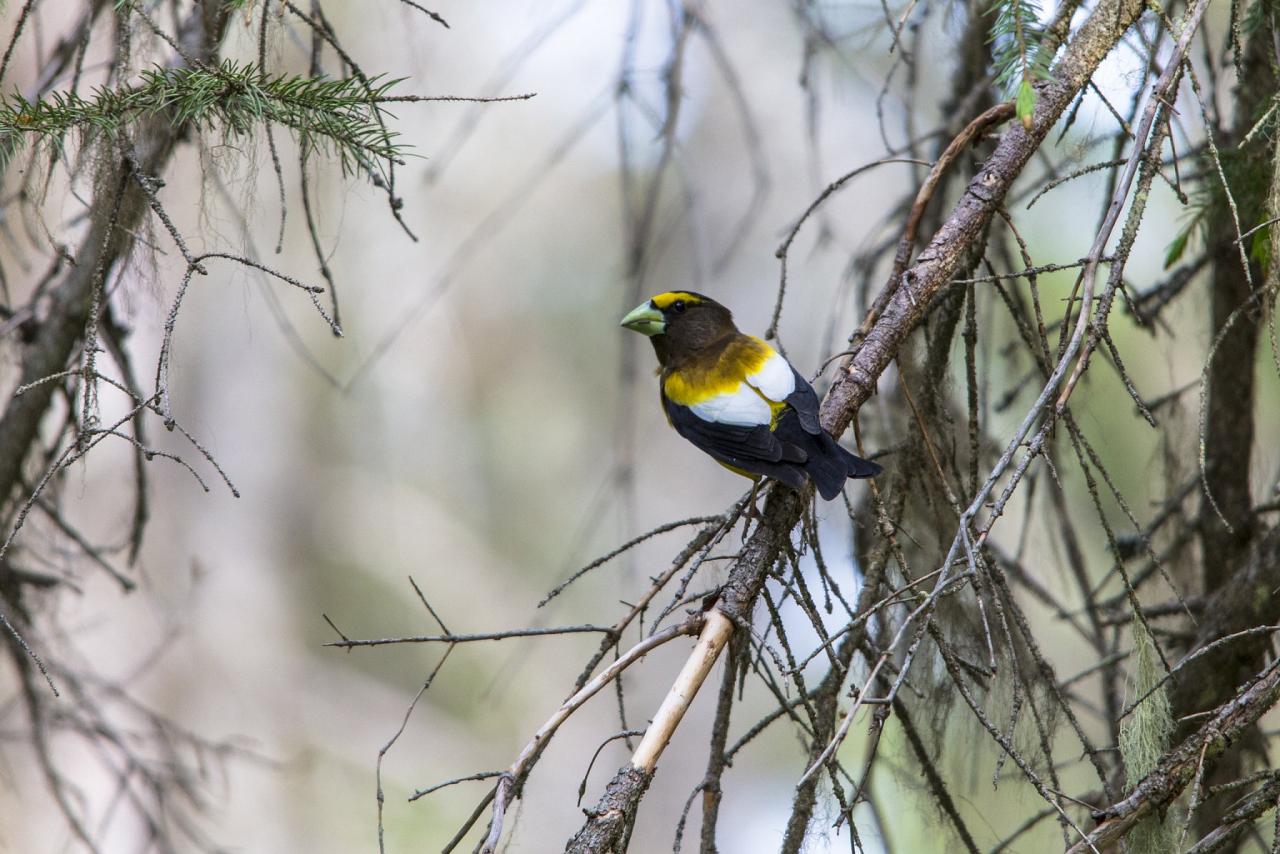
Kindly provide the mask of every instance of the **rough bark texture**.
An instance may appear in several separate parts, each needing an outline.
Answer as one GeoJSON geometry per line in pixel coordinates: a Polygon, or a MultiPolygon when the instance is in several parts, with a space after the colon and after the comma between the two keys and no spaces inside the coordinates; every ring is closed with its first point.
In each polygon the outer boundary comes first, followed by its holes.
{"type": "Polygon", "coordinates": [[[565,850],[569,854],[585,854],[590,851],[602,854],[620,854],[626,849],[639,805],[653,778],[652,774],[628,765],[623,767],[609,785],[595,809],[587,810],[588,822],[567,843],[565,850]]]}
{"type": "Polygon", "coordinates": [[[1187,850],[1185,854],[1208,854],[1234,847],[1253,826],[1254,821],[1267,812],[1275,808],[1280,796],[1280,776],[1273,776],[1268,782],[1240,801],[1224,816],[1221,825],[1187,850]]]}

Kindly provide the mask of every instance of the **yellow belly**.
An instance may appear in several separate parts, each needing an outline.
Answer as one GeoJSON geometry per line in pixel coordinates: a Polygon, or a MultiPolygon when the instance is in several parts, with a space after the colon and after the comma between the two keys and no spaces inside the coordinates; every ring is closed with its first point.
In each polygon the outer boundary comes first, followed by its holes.
{"type": "Polygon", "coordinates": [[[760,479],[761,475],[747,471],[727,463],[716,460],[723,467],[734,473],[757,482],[760,479]]]}

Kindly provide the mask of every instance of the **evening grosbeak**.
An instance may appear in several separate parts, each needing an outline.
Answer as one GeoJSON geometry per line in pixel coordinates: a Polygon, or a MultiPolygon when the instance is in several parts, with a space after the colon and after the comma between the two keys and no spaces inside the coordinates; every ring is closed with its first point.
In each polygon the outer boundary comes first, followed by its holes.
{"type": "Polygon", "coordinates": [[[810,480],[825,501],[839,495],[846,479],[874,477],[882,468],[845,450],[819,425],[819,401],[812,387],[779,353],[761,339],[739,332],[728,309],[709,298],[689,291],[660,293],[625,315],[620,325],[649,337],[660,365],[660,399],[669,421],[679,434],[732,471],[757,481],[765,475],[799,490],[810,480]]]}

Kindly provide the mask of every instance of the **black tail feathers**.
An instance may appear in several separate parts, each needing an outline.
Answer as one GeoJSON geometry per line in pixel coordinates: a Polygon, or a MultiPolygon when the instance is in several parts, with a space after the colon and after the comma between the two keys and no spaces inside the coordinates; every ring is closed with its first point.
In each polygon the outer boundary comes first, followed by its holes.
{"type": "Polygon", "coordinates": [[[818,438],[822,446],[822,453],[812,453],[804,469],[814,484],[820,496],[825,500],[831,500],[839,495],[847,478],[865,478],[877,476],[882,470],[878,464],[858,457],[842,447],[831,437],[824,432],[818,438]]]}
{"type": "Polygon", "coordinates": [[[874,462],[858,457],[837,444],[838,449],[844,460],[849,477],[856,478],[868,478],[878,476],[883,470],[881,466],[874,462]]]}

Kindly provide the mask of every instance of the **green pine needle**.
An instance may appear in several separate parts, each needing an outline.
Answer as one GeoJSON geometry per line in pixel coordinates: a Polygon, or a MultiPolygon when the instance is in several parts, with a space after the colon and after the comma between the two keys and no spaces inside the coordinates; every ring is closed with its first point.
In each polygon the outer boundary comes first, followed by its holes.
{"type": "Polygon", "coordinates": [[[87,98],[75,92],[54,92],[30,102],[18,94],[0,100],[0,166],[7,164],[26,142],[45,143],[60,152],[70,131],[111,136],[138,119],[165,113],[174,124],[189,122],[199,128],[220,128],[233,135],[245,135],[270,122],[289,128],[301,144],[330,152],[338,158],[344,171],[399,161],[402,151],[393,133],[379,121],[383,112],[378,103],[398,81],[379,78],[366,83],[350,78],[337,79],[282,75],[265,77],[256,65],[224,61],[220,65],[195,69],[155,67],[141,72],[135,84],[118,88],[96,88],[87,98]]]}
{"type": "Polygon", "coordinates": [[[1018,89],[1015,105],[1017,116],[1025,127],[1030,130],[1037,99],[1036,91],[1028,80],[1023,79],[1018,89]]]}
{"type": "Polygon", "coordinates": [[[990,41],[994,43],[993,58],[996,86],[1010,98],[1015,98],[1019,117],[1026,121],[1034,109],[1035,93],[1031,86],[1034,81],[1047,78],[1048,65],[1053,55],[1043,47],[1044,33],[1038,22],[1041,14],[1039,0],[995,0],[988,12],[994,16],[991,26],[990,41]]]}
{"type": "Polygon", "coordinates": [[[1184,254],[1191,236],[1193,226],[1189,226],[1179,233],[1167,247],[1163,267],[1164,270],[1168,270],[1178,263],[1184,254]]]}

